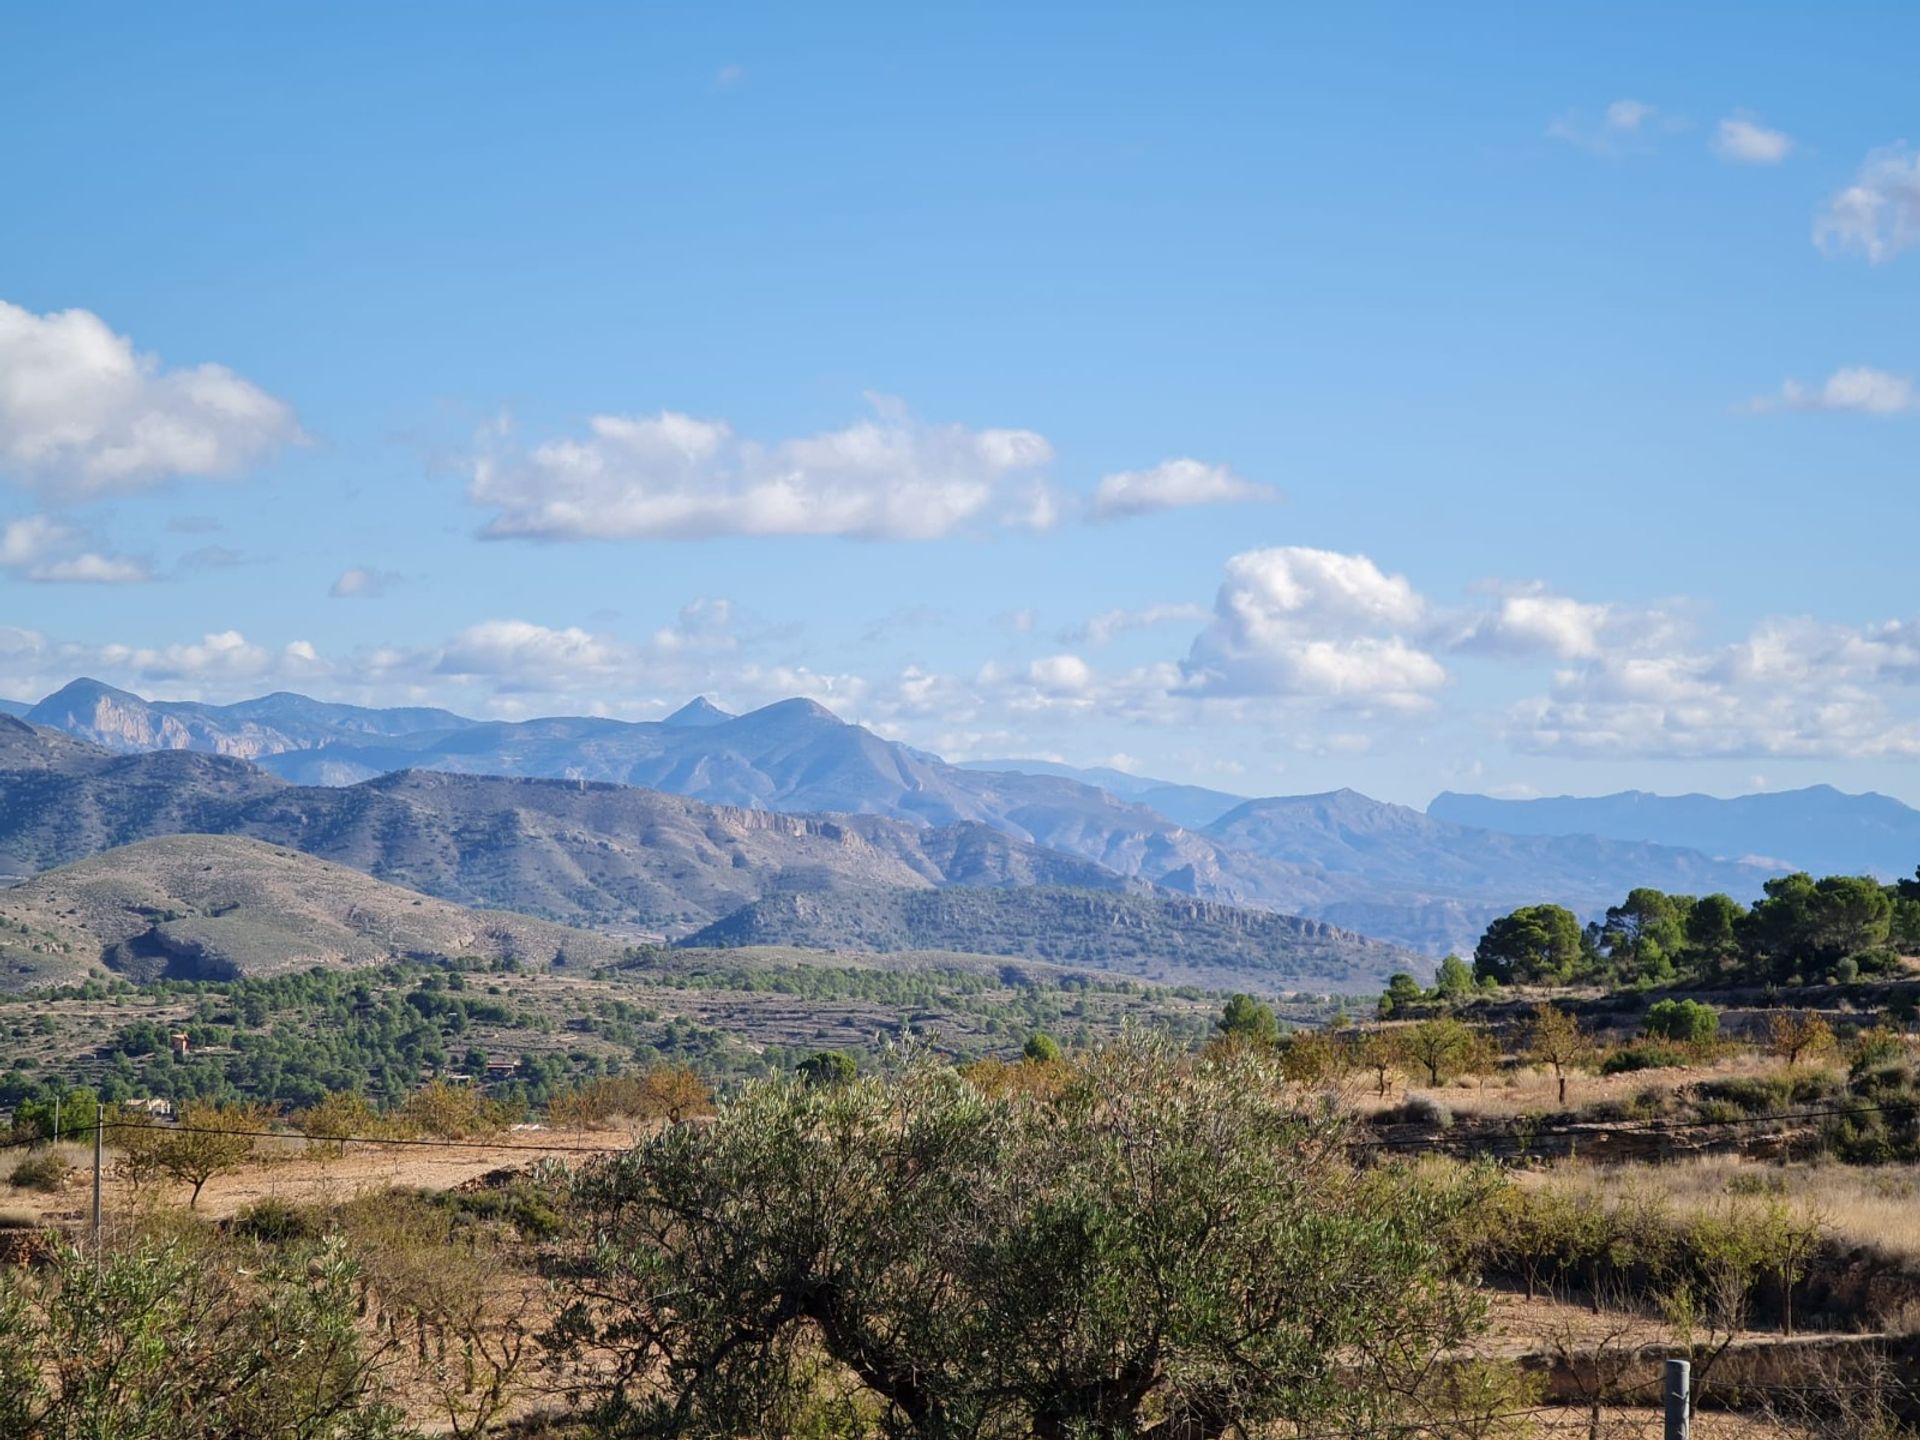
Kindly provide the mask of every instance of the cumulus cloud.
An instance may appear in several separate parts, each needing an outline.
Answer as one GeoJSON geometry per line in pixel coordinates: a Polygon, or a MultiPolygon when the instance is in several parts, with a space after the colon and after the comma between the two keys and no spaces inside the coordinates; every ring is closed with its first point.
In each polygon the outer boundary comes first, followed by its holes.
{"type": "Polygon", "coordinates": [[[1864,160],[1852,184],[1835,194],[1817,219],[1814,231],[1814,242],[1827,254],[1860,253],[1875,265],[1890,259],[1920,241],[1920,156],[1901,143],[1871,152],[1864,160]]]}
{"type": "Polygon", "coordinates": [[[469,493],[473,503],[497,511],[483,532],[488,536],[567,540],[693,538],[732,535],[826,535],[876,539],[932,539],[977,522],[997,520],[1043,526],[1052,520],[1052,508],[1038,482],[1053,453],[1045,437],[1028,430],[920,423],[892,401],[877,400],[875,416],[837,431],[767,444],[739,437],[727,423],[667,411],[651,417],[595,416],[583,436],[546,441],[528,450],[503,449],[483,455],[474,464],[469,493]]]}
{"type": "Polygon", "coordinates": [[[329,590],[331,598],[356,598],[373,599],[383,597],[389,588],[402,582],[404,577],[395,572],[355,566],[346,570],[334,581],[329,590]]]}
{"type": "Polygon", "coordinates": [[[592,682],[631,667],[638,655],[631,647],[576,627],[554,628],[515,618],[479,622],[457,633],[443,647],[432,667],[435,674],[465,679],[486,678],[509,690],[558,689],[592,682]]]}
{"type": "Polygon", "coordinates": [[[205,634],[199,641],[153,647],[110,644],[90,648],[88,669],[120,673],[138,682],[185,682],[204,690],[223,691],[233,682],[257,682],[268,680],[286,684],[326,678],[332,670],[308,641],[298,640],[277,648],[250,643],[238,629],[205,634]]]}
{"type": "Polygon", "coordinates": [[[1685,602],[1639,606],[1581,600],[1554,592],[1542,582],[1492,582],[1477,588],[1493,597],[1490,605],[1438,614],[1424,633],[1429,643],[1460,653],[1489,655],[1516,660],[1544,659],[1583,660],[1603,654],[1673,647],[1683,629],[1685,602]]]}
{"type": "Polygon", "coordinates": [[[1094,679],[1093,671],[1084,660],[1072,654],[1060,654],[1035,660],[1027,668],[1026,677],[1029,683],[1044,692],[1055,695],[1084,695],[1091,689],[1094,679]]]}
{"type": "Polygon", "coordinates": [[[1150,469],[1112,473],[1100,479],[1091,510],[1095,518],[1114,518],[1174,509],[1228,503],[1277,500],[1280,494],[1273,487],[1246,480],[1224,466],[1183,457],[1164,460],[1150,469]]]}
{"type": "Polygon", "coordinates": [[[104,554],[87,548],[83,536],[70,526],[45,515],[32,515],[8,522],[0,532],[0,569],[17,578],[46,583],[122,584],[144,582],[152,577],[146,563],[128,557],[104,554]]]}
{"type": "Polygon", "coordinates": [[[246,470],[301,437],[293,410],[287,405],[220,364],[168,369],[89,311],[76,309],[40,315],[0,300],[0,470],[46,494],[71,502],[136,490],[178,477],[232,475],[246,470]]]}
{"type": "Polygon", "coordinates": [[[1753,120],[1738,116],[1731,116],[1720,120],[1714,136],[1713,149],[1721,158],[1737,163],[1761,165],[1777,164],[1786,158],[1793,150],[1793,141],[1786,133],[1763,126],[1753,120]]]}
{"type": "Polygon", "coordinates": [[[1518,657],[1545,655],[1565,659],[1587,658],[1598,654],[1613,612],[1609,605],[1574,600],[1536,587],[1500,596],[1492,610],[1470,618],[1453,642],[1456,649],[1518,657]]]}
{"type": "Polygon", "coordinates": [[[1197,695],[1292,695],[1403,708],[1419,706],[1448,679],[1444,667],[1410,638],[1427,620],[1427,603],[1403,576],[1385,574],[1366,556],[1298,547],[1282,547],[1241,553],[1229,559],[1210,624],[1195,641],[1183,667],[1183,688],[1197,695]]]}
{"type": "Polygon", "coordinates": [[[1738,642],[1716,648],[1650,653],[1606,653],[1556,674],[1548,694],[1530,699],[1511,712],[1509,735],[1521,749],[1542,753],[1619,757],[1864,759],[1920,756],[1920,720],[1913,715],[1913,690],[1920,685],[1920,622],[1907,621],[1852,628],[1799,618],[1764,622],[1738,642]]]}
{"type": "Polygon", "coordinates": [[[1920,409],[1920,400],[1910,379],[1866,366],[1839,368],[1822,383],[1809,385],[1793,379],[1784,381],[1777,395],[1760,397],[1749,403],[1749,408],[1760,412],[1785,410],[1847,412],[1886,416],[1920,409]]]}

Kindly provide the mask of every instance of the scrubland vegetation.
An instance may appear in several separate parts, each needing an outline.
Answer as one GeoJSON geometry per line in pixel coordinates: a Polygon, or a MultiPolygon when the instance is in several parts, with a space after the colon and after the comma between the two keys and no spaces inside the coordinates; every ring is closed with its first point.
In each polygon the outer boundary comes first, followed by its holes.
{"type": "Polygon", "coordinates": [[[1894,1436],[1920,1414],[1910,1383],[1920,1325],[1920,1054],[1912,1030],[1920,979],[1897,958],[1863,981],[1797,964],[1798,983],[1604,984],[1627,938],[1613,919],[1577,940],[1598,958],[1579,986],[1509,982],[1451,960],[1429,986],[1398,976],[1371,1017],[952,960],[886,969],[721,957],[567,978],[491,966],[414,965],[68,996],[55,1002],[114,1019],[79,1063],[10,1075],[14,1144],[0,1163],[0,1375],[9,1381],[0,1434],[31,1436],[644,1436],[1213,1437],[1626,1435],[1646,1432],[1660,1357],[1692,1357],[1702,1435],[1894,1436]],[[819,1023],[770,1043],[690,1017],[819,1015],[842,1002],[896,1018],[853,1045],[819,1023]],[[85,1135],[98,1117],[108,1158],[102,1254],[91,1253],[85,1135]]]}

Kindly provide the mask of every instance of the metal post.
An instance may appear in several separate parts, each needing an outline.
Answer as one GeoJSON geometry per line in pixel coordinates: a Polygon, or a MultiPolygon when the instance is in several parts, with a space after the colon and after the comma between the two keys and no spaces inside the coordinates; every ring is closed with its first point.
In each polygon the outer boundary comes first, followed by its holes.
{"type": "Polygon", "coordinates": [[[55,1101],[53,1132],[52,1139],[54,1144],[58,1144],[61,1136],[61,1095],[56,1092],[55,1101]]]}
{"type": "Polygon", "coordinates": [[[1664,1440],[1690,1440],[1690,1364],[1687,1360],[1669,1359],[1665,1362],[1663,1384],[1664,1424],[1664,1440]]]}
{"type": "Polygon", "coordinates": [[[92,1235],[96,1273],[101,1269],[103,1252],[102,1237],[102,1166],[104,1107],[97,1105],[94,1132],[92,1201],[92,1235]]]}

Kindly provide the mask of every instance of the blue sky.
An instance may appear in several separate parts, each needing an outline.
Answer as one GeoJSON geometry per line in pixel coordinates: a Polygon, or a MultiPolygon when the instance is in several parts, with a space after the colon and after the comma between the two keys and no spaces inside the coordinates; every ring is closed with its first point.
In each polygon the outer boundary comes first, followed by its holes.
{"type": "Polygon", "coordinates": [[[1920,800],[1920,611],[1911,562],[1920,371],[1920,122],[1907,65],[1920,34],[1912,6],[1395,6],[459,6],[15,6],[0,23],[0,694],[29,699],[83,672],[153,695],[229,699],[273,689],[502,715],[592,711],[651,718],[700,690],[738,708],[805,692],[883,731],[958,757],[1030,754],[1131,767],[1257,794],[1351,786],[1417,804],[1439,789],[1736,791],[1824,780],[1920,800]]]}

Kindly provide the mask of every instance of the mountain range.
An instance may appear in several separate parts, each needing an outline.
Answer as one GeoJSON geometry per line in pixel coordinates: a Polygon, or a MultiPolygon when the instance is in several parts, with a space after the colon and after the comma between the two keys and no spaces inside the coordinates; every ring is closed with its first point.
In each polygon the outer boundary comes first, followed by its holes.
{"type": "MultiPolygon", "coordinates": [[[[1031,848],[1015,866],[1092,862],[1113,884],[1144,883],[1204,900],[1315,917],[1431,953],[1472,946],[1489,919],[1516,905],[1551,899],[1593,915],[1636,885],[1752,896],[1778,868],[1642,839],[1494,831],[1344,792],[1257,800],[1107,771],[1079,771],[1042,761],[951,763],[843,722],[812,701],[788,700],[739,716],[699,699],[659,723],[568,716],[511,723],[472,721],[434,710],[379,711],[279,695],[229,706],[161,704],[90,681],[77,681],[28,709],[26,720],[121,751],[230,758],[250,750],[257,765],[307,791],[336,786],[336,798],[302,797],[303,812],[371,812],[398,783],[380,778],[407,771],[410,790],[423,787],[422,772],[620,785],[685,796],[737,811],[885,818],[920,832],[972,824],[1031,848]]],[[[542,912],[564,920],[584,918],[573,895],[612,888],[626,911],[673,924],[701,923],[711,901],[621,891],[605,865],[548,885],[542,912]]],[[[436,893],[502,903],[467,878],[481,867],[471,846],[457,866],[423,839],[408,866],[437,865],[436,893]]],[[[258,788],[268,777],[207,776],[229,787],[258,788]]],[[[843,876],[836,883],[892,885],[889,877],[843,876]]],[[[156,795],[151,803],[178,811],[195,803],[156,795]]],[[[649,870],[667,889],[691,881],[649,870]]],[[[720,886],[737,904],[758,897],[720,886]]],[[[21,850],[0,832],[0,855],[21,850]]]]}
{"type": "MultiPolygon", "coordinates": [[[[74,964],[173,974],[268,970],[299,957],[354,963],[368,948],[347,946],[328,916],[386,914],[393,900],[317,912],[298,889],[282,903],[261,883],[211,905],[189,890],[214,885],[233,854],[257,872],[262,854],[359,877],[393,895],[435,896],[442,936],[476,905],[597,929],[596,944],[695,937],[699,944],[773,943],[835,949],[938,950],[1047,959],[1194,984],[1230,979],[1250,989],[1377,990],[1394,970],[1421,968],[1413,952],[1320,922],[1179,899],[1078,857],[1047,849],[970,820],[932,828],[880,816],[801,815],[710,805],[685,797],[607,783],[401,771],[348,787],[295,787],[235,757],[175,751],[123,754],[5,717],[0,721],[0,869],[34,877],[4,894],[9,904],[37,904],[38,923],[73,942],[74,964]],[[759,903],[804,896],[830,907],[842,896],[885,897],[895,921],[887,930],[822,929],[818,912],[761,911],[725,935],[712,926],[759,903]],[[150,880],[157,860],[201,844],[217,847],[184,890],[176,864],[164,886],[150,880]],[[942,908],[914,904],[912,896],[937,892],[958,897],[942,908]],[[98,892],[115,897],[100,924],[74,919],[100,909],[98,892]]],[[[14,984],[49,983],[41,949],[14,945],[14,984]]],[[[447,953],[426,940],[410,940],[400,950],[447,953]]],[[[464,933],[491,933],[492,921],[467,919],[464,933]]],[[[583,948],[549,936],[549,953],[583,948]]]]}
{"type": "Polygon", "coordinates": [[[1519,835],[1588,835],[1626,841],[1650,841],[1690,847],[1712,855],[1741,858],[1817,874],[1872,874],[1886,880],[1911,876],[1920,862],[1920,811],[1877,793],[1847,794],[1825,784],[1801,789],[1721,798],[1698,794],[1663,796],[1635,790],[1603,796],[1509,800],[1443,791],[1429,806],[1429,814],[1465,825],[1488,827],[1519,835]]]}

